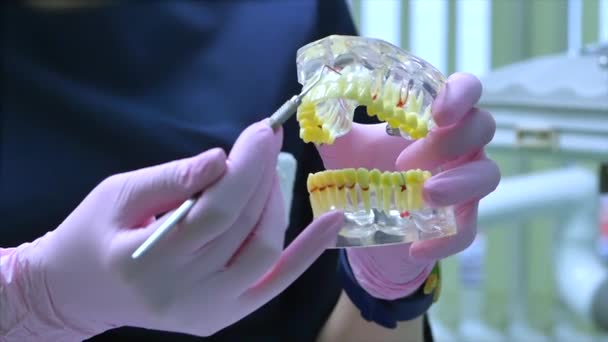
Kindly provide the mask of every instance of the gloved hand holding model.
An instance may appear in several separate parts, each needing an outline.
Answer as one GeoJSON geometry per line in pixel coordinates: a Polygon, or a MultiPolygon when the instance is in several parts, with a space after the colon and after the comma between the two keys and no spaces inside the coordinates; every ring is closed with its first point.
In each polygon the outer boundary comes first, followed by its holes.
{"type": "Polygon", "coordinates": [[[407,244],[347,249],[347,257],[357,282],[373,297],[390,300],[406,297],[420,287],[431,271],[436,261],[464,250],[473,240],[476,234],[478,201],[494,190],[499,183],[500,173],[495,163],[485,156],[484,147],[494,136],[495,124],[490,114],[474,107],[481,95],[481,83],[472,75],[457,73],[449,78],[447,84],[434,102],[433,116],[438,127],[425,138],[412,142],[399,137],[388,136],[385,130],[386,124],[368,125],[354,124],[351,131],[331,145],[322,145],[318,148],[327,169],[357,168],[361,167],[369,169],[377,168],[384,171],[398,171],[418,168],[429,170],[441,167],[442,171],[425,182],[423,193],[426,204],[437,207],[454,206],[458,231],[457,235],[407,244]]]}
{"type": "Polygon", "coordinates": [[[277,156],[282,144],[282,131],[274,133],[265,121],[252,125],[241,134],[228,157],[219,149],[209,150],[195,157],[113,176],[98,185],[58,228],[30,244],[0,250],[0,336],[2,341],[79,341],[115,327],[130,326],[186,333],[202,336],[210,335],[251,313],[281,292],[309,267],[326,248],[334,242],[344,218],[340,213],[330,213],[316,220],[283,252],[283,244],[287,222],[275,169],[277,156]],[[174,232],[143,258],[133,261],[129,256],[160,224],[156,217],[174,208],[201,190],[203,195],[174,232]]]}

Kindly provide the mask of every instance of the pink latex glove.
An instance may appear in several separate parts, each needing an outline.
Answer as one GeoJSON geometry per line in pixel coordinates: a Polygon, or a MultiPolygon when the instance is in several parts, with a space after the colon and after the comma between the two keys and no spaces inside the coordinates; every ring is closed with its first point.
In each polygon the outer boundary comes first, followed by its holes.
{"type": "Polygon", "coordinates": [[[500,173],[497,165],[485,156],[484,147],[493,137],[495,130],[495,122],[489,113],[474,107],[480,97],[482,88],[478,79],[469,74],[457,73],[449,78],[447,84],[434,103],[433,116],[438,127],[425,138],[414,142],[398,137],[388,136],[385,131],[386,124],[367,125],[355,124],[351,132],[339,139],[332,145],[323,145],[318,148],[327,169],[362,167],[370,169],[375,168],[385,171],[405,170],[415,168],[432,170],[440,166],[444,171],[432,176],[425,184],[423,194],[427,204],[437,207],[455,205],[457,235],[434,240],[420,241],[409,244],[347,249],[347,255],[353,272],[360,285],[372,296],[390,300],[404,297],[412,293],[422,285],[437,260],[450,256],[463,250],[470,245],[476,234],[478,201],[498,187],[500,173]]]}
{"type": "Polygon", "coordinates": [[[274,134],[264,121],[251,126],[242,133],[227,159],[223,151],[214,149],[191,158],[113,176],[98,185],[58,228],[32,243],[0,251],[0,341],[80,341],[114,327],[130,326],[208,336],[246,316],[280,293],[307,269],[328,246],[335,243],[336,235],[343,222],[343,214],[334,212],[317,219],[283,252],[284,234],[287,227],[283,201],[275,169],[277,157],[282,143],[282,131],[274,134]],[[177,207],[182,201],[203,190],[202,197],[175,230],[140,260],[133,261],[129,255],[160,225],[153,217],[177,207]]]}

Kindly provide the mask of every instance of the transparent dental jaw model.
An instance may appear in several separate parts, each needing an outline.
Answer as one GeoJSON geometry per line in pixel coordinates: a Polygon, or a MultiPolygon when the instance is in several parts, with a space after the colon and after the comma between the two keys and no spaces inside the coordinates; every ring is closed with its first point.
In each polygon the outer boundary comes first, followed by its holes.
{"type": "MultiPolygon", "coordinates": [[[[303,99],[296,116],[300,126],[300,138],[306,143],[331,144],[338,138],[348,133],[352,126],[354,110],[359,106],[366,106],[369,115],[377,116],[379,120],[387,123],[387,133],[409,139],[423,139],[435,126],[431,115],[432,103],[445,83],[445,77],[429,63],[382,40],[361,37],[332,35],[299,48],[297,55],[298,80],[305,87],[316,80],[321,79],[303,99]],[[326,65],[334,71],[319,76],[326,65]]],[[[309,175],[307,185],[314,217],[336,208],[345,212],[346,222],[338,237],[335,248],[360,247],[413,242],[448,236],[456,233],[456,224],[452,207],[430,208],[423,202],[423,183],[432,176],[428,170],[406,170],[402,172],[390,172],[385,170],[345,169],[340,170],[329,170],[309,175]]]]}

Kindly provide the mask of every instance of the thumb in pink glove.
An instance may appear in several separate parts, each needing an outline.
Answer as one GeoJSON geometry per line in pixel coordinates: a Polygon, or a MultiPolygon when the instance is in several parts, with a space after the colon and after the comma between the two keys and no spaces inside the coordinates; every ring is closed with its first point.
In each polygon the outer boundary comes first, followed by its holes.
{"type": "Polygon", "coordinates": [[[79,341],[116,327],[131,326],[208,336],[237,321],[263,305],[282,291],[311,265],[326,247],[333,243],[344,219],[340,213],[328,213],[314,222],[283,252],[284,234],[287,224],[275,168],[282,137],[280,132],[275,134],[265,123],[256,123],[242,133],[227,158],[222,150],[213,149],[194,157],[110,177],[95,188],[58,228],[33,242],[0,251],[0,341],[79,341]],[[129,256],[164,220],[153,218],[172,209],[188,198],[202,191],[202,197],[172,233],[141,259],[134,261],[129,256]]]}
{"type": "Polygon", "coordinates": [[[385,171],[406,170],[416,168],[431,170],[442,168],[442,172],[434,175],[424,184],[423,195],[427,204],[434,207],[455,206],[457,234],[449,237],[398,245],[347,249],[347,255],[353,272],[360,285],[371,295],[378,298],[391,300],[407,296],[422,285],[437,260],[462,251],[472,242],[476,234],[477,208],[479,200],[494,190],[500,179],[500,173],[495,163],[486,158],[482,148],[492,139],[495,129],[495,124],[491,114],[473,107],[481,95],[481,85],[478,79],[469,74],[459,73],[451,76],[433,105],[433,116],[438,127],[425,138],[414,142],[398,137],[388,136],[385,131],[385,124],[369,125],[354,124],[351,132],[330,145],[318,146],[319,151],[327,169],[362,167],[370,169],[375,168],[385,171]]]}

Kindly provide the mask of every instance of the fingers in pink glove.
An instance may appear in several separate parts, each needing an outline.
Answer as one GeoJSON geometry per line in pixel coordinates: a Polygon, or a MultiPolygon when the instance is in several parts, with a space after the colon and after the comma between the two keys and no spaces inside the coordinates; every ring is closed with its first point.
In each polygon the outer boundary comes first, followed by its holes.
{"type": "Polygon", "coordinates": [[[383,171],[393,171],[395,168],[395,157],[411,142],[400,137],[389,136],[386,132],[386,123],[372,125],[353,123],[351,131],[345,135],[335,140],[334,144],[317,146],[317,148],[323,160],[326,169],[354,168],[382,168],[383,171]]]}
{"type": "Polygon", "coordinates": [[[223,281],[227,281],[233,284],[243,284],[238,294],[240,295],[266,273],[278,259],[283,250],[285,231],[287,227],[287,222],[283,207],[283,201],[279,186],[278,179],[275,178],[273,184],[273,191],[269,199],[264,204],[264,210],[260,220],[254,227],[245,241],[231,258],[223,281]]]}
{"type": "Polygon", "coordinates": [[[226,155],[222,149],[216,148],[202,153],[194,157],[175,161],[122,174],[109,178],[109,182],[120,182],[122,189],[115,205],[122,209],[116,212],[118,226],[130,228],[139,226],[157,215],[172,209],[196,193],[209,186],[224,174],[226,167],[226,155]],[[131,179],[131,182],[122,182],[125,178],[131,179]]]}
{"type": "MultiPolygon", "coordinates": [[[[338,231],[343,227],[344,221],[343,213],[334,211],[326,213],[313,221],[281,254],[284,239],[275,240],[276,248],[270,248],[264,243],[256,244],[253,240],[244,250],[232,268],[232,272],[245,272],[251,263],[259,257],[265,260],[261,263],[270,263],[274,259],[273,266],[260,277],[255,278],[255,284],[248,289],[240,297],[244,307],[259,307],[283,291],[308,269],[313,262],[329,247],[334,245],[337,238],[338,231]]],[[[265,225],[260,225],[259,233],[255,235],[261,241],[265,240],[271,241],[279,235],[272,227],[272,218],[269,217],[265,225]]]]}
{"type": "MultiPolygon", "coordinates": [[[[183,226],[192,227],[185,232],[178,229],[172,242],[170,242],[185,253],[194,252],[232,227],[241,215],[245,215],[249,221],[254,221],[261,215],[251,210],[256,208],[246,207],[250,200],[258,196],[255,190],[261,190],[263,196],[268,194],[268,190],[258,187],[262,183],[266,187],[270,188],[271,182],[263,183],[265,175],[269,172],[275,172],[276,160],[282,144],[282,133],[275,134],[265,121],[250,126],[239,136],[229,155],[227,169],[221,180],[205,191],[197,203],[185,218],[183,226]],[[198,228],[205,227],[204,231],[198,228]]],[[[252,224],[241,229],[249,229],[255,224],[252,224]]]]}
{"type": "Polygon", "coordinates": [[[462,251],[472,243],[477,232],[477,214],[479,200],[495,190],[500,180],[500,170],[494,162],[486,158],[484,153],[479,153],[470,161],[466,159],[461,160],[461,165],[456,165],[451,168],[432,177],[425,183],[424,192],[425,199],[433,206],[454,206],[457,229],[457,235],[431,240],[414,242],[410,250],[410,255],[418,260],[438,260],[462,251]]]}
{"type": "MultiPolygon", "coordinates": [[[[115,182],[122,188],[114,205],[116,209],[116,229],[124,228],[116,237],[112,248],[116,250],[115,254],[126,259],[139,246],[153,233],[164,220],[155,221],[153,217],[173,208],[200,191],[210,186],[222,176],[226,169],[226,156],[222,149],[212,149],[191,158],[184,159],[115,176],[108,179],[109,182],[115,182]],[[129,228],[142,227],[138,229],[129,228]]],[[[150,253],[155,254],[158,249],[153,249],[150,253]]],[[[115,187],[109,185],[110,189],[115,187]]]]}
{"type": "Polygon", "coordinates": [[[439,127],[444,127],[449,126],[459,121],[473,108],[480,98],[482,91],[482,85],[479,79],[473,75],[466,73],[454,73],[448,79],[445,86],[439,94],[433,105],[433,116],[434,120],[439,127]]]}
{"type": "Polygon", "coordinates": [[[486,158],[482,158],[444,171],[432,177],[425,182],[423,192],[426,203],[433,207],[441,207],[454,205],[460,203],[464,203],[483,198],[495,190],[500,180],[501,175],[498,166],[492,161],[486,158]]]}
{"type": "Polygon", "coordinates": [[[218,256],[216,262],[218,268],[225,267],[229,267],[245,245],[250,241],[252,237],[258,233],[259,224],[268,206],[272,206],[272,210],[279,211],[274,223],[277,230],[278,230],[277,237],[282,238],[284,235],[283,229],[287,228],[286,218],[284,214],[284,204],[276,173],[276,160],[273,165],[269,165],[261,182],[256,190],[255,195],[250,198],[245,208],[233,226],[212,241],[213,243],[206,246],[211,254],[218,256]]]}
{"type": "Polygon", "coordinates": [[[492,140],[495,130],[495,122],[491,115],[486,111],[473,109],[458,123],[451,126],[438,128],[429,133],[428,137],[416,141],[409,146],[399,154],[396,163],[398,168],[402,170],[417,168],[432,170],[452,160],[464,155],[469,155],[480,150],[492,140]]]}

